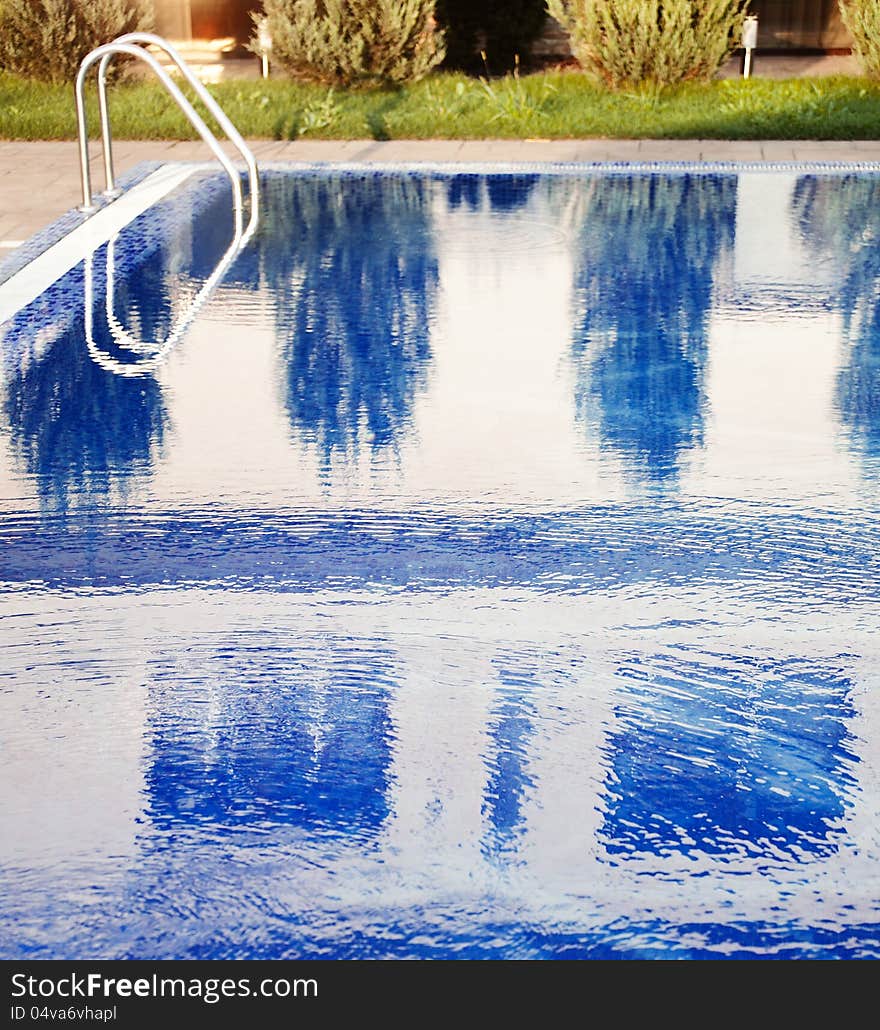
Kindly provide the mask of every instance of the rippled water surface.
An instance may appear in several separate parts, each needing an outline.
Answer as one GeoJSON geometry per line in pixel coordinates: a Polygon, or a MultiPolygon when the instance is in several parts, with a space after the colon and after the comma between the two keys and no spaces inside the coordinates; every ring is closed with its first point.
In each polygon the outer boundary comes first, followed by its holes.
{"type": "Polygon", "coordinates": [[[222,257],[232,233],[228,197],[214,176],[179,190],[0,329],[0,806],[0,954],[6,958],[880,958],[880,176],[803,170],[727,174],[557,170],[551,174],[266,171],[262,227],[159,368],[139,375],[142,353],[112,336],[116,322],[147,352],[160,346],[222,257]]]}

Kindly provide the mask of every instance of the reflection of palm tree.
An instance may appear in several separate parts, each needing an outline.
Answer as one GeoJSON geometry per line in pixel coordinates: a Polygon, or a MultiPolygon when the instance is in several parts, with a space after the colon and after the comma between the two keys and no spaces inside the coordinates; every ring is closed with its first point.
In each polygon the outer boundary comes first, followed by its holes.
{"type": "Polygon", "coordinates": [[[575,297],[582,312],[573,345],[573,359],[577,375],[576,404],[578,417],[586,424],[596,424],[602,444],[621,454],[639,475],[658,481],[675,476],[681,450],[701,444],[706,327],[716,263],[723,250],[733,245],[736,184],[735,177],[700,175],[600,177],[588,183],[582,213],[575,297]]]}
{"type": "Polygon", "coordinates": [[[429,188],[423,183],[403,177],[384,177],[380,181],[350,177],[308,179],[286,176],[279,180],[267,200],[275,208],[267,213],[264,255],[266,277],[275,289],[276,315],[286,362],[286,401],[292,426],[317,447],[326,465],[336,456],[354,453],[367,441],[374,450],[395,446],[410,418],[414,397],[423,384],[430,351],[429,329],[438,274],[428,224],[429,188]],[[275,233],[288,233],[295,226],[296,238],[279,240],[275,233]]]}
{"type": "Polygon", "coordinates": [[[808,240],[812,251],[834,262],[836,284],[835,301],[842,311],[849,348],[848,361],[838,377],[837,403],[842,421],[862,454],[875,461],[880,457],[880,182],[875,175],[852,174],[841,177],[803,176],[798,181],[791,201],[801,231],[808,240]]]}
{"type": "MultiPolygon", "coordinates": [[[[43,356],[15,374],[6,385],[3,413],[14,446],[21,456],[30,475],[34,476],[44,502],[64,510],[75,493],[92,500],[108,495],[134,473],[148,465],[155,448],[162,443],[165,419],[160,387],[152,378],[126,379],[98,366],[88,354],[81,317],[70,319],[68,312],[62,316],[69,321],[43,356]]],[[[161,337],[168,331],[171,315],[161,263],[154,256],[144,262],[115,295],[115,313],[144,340],[161,337]]],[[[110,354],[115,349],[104,320],[96,315],[103,310],[103,296],[100,288],[95,291],[96,321],[101,348],[110,354]]],[[[96,266],[104,267],[104,249],[96,257],[96,266]]]]}

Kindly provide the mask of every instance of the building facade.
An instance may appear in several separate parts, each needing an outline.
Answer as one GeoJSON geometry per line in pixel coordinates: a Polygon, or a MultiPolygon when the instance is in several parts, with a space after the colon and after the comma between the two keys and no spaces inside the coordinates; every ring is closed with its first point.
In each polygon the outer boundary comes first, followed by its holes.
{"type": "MultiPolygon", "coordinates": [[[[849,51],[851,42],[841,19],[837,0],[752,0],[750,10],[759,17],[759,45],[761,49],[837,51],[849,51]]],[[[243,45],[252,33],[252,13],[261,10],[260,0],[154,0],[157,31],[168,38],[180,41],[232,40],[236,45],[243,45]]],[[[553,24],[549,24],[542,41],[542,49],[550,54],[559,51],[561,57],[567,49],[566,36],[553,24]]]]}

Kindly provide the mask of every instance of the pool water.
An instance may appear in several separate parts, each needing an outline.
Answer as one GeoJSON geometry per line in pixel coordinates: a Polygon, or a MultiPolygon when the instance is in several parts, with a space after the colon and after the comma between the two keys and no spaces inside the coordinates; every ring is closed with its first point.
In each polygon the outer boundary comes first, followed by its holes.
{"type": "Polygon", "coordinates": [[[0,808],[0,955],[5,958],[878,959],[880,944],[880,173],[852,168],[385,168],[266,168],[261,226],[169,353],[150,363],[223,257],[233,229],[223,177],[200,170],[0,327],[0,808]]]}

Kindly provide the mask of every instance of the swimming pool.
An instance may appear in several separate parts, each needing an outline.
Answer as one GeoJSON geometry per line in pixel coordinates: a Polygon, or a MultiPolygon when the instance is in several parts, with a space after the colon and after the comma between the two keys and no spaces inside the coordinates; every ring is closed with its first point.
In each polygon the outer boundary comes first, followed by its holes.
{"type": "Polygon", "coordinates": [[[3,752],[0,943],[3,958],[880,958],[880,169],[864,166],[331,166],[265,167],[261,228],[201,305],[199,292],[225,258],[233,230],[227,185],[205,167],[139,168],[125,196],[147,198],[101,242],[68,244],[80,220],[71,215],[7,267],[0,341],[0,732],[3,752]]]}

